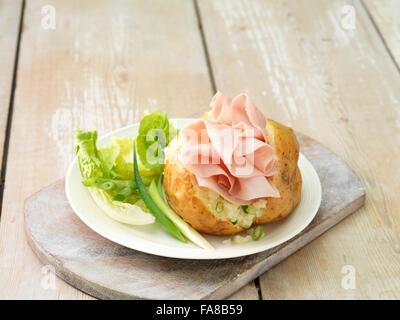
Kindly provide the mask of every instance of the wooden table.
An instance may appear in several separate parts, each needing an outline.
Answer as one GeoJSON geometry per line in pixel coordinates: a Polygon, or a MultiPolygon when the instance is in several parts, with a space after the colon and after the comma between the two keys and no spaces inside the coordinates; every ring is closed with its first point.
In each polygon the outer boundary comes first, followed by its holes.
{"type": "Polygon", "coordinates": [[[73,156],[72,139],[75,128],[98,129],[101,134],[139,120],[145,109],[164,109],[173,117],[196,117],[207,109],[211,97],[217,88],[229,95],[248,92],[265,114],[317,139],[342,157],[361,178],[367,190],[366,206],[313,242],[235,294],[232,298],[259,299],[319,299],[400,298],[400,89],[400,0],[329,1],[311,0],[254,0],[250,1],[228,0],[80,1],[0,0],[0,158],[2,162],[2,197],[0,237],[0,298],[69,299],[86,299],[90,297],[57,279],[54,286],[45,285],[48,275],[26,242],[23,224],[23,201],[29,195],[65,175],[66,169],[73,156]],[[342,284],[349,270],[355,271],[355,289],[342,284]],[[56,16],[54,30],[50,20],[53,10],[56,16]]]}

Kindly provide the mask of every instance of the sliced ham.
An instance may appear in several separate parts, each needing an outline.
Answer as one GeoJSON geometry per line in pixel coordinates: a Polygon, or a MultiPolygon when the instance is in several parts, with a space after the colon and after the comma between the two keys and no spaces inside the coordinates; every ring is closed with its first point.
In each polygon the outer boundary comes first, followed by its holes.
{"type": "Polygon", "coordinates": [[[199,186],[208,188],[216,192],[229,201],[241,205],[250,204],[261,198],[280,196],[278,191],[271,183],[269,178],[276,174],[274,150],[268,142],[265,130],[266,121],[263,115],[244,93],[231,99],[218,92],[211,101],[211,119],[207,120],[202,119],[198,120],[181,130],[181,137],[183,141],[182,154],[182,161],[186,169],[194,175],[199,186]]]}

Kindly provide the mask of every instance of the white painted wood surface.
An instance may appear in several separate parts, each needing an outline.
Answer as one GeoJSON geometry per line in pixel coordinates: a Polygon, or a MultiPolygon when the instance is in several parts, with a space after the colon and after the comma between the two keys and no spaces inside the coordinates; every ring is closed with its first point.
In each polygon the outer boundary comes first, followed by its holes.
{"type": "MultiPolygon", "coordinates": [[[[89,297],[58,279],[54,290],[44,288],[41,283],[46,275],[46,271],[30,249],[25,237],[23,223],[23,200],[44,186],[64,176],[68,164],[72,158],[73,133],[76,127],[87,129],[98,129],[100,134],[136,121],[141,117],[143,110],[159,108],[168,112],[171,117],[192,117],[206,111],[212,91],[194,7],[191,1],[177,0],[148,2],[140,1],[27,1],[25,11],[24,30],[22,34],[21,51],[11,136],[0,230],[0,298],[85,299],[89,297]],[[41,10],[44,5],[53,5],[57,14],[57,26],[55,30],[44,30],[41,25],[41,10]]],[[[255,290],[253,297],[258,297],[255,290]]]]}
{"type": "Polygon", "coordinates": [[[371,17],[375,23],[388,48],[400,69],[400,1],[396,0],[364,0],[365,5],[371,17]]]}
{"type": "MultiPolygon", "coordinates": [[[[392,0],[336,1],[319,0],[295,1],[257,0],[247,1],[198,1],[216,86],[229,94],[247,90],[266,113],[318,139],[345,159],[361,178],[368,194],[366,207],[307,247],[265,274],[261,282],[263,298],[400,298],[399,261],[400,200],[395,193],[400,189],[398,162],[399,158],[400,98],[399,74],[390,56],[398,60],[398,0],[392,0]],[[357,290],[345,290],[341,287],[342,269],[346,264],[356,267],[357,290]],[[356,30],[344,30],[341,24],[344,5],[353,5],[356,13],[356,30]],[[386,48],[369,16],[371,16],[386,43],[386,48]]],[[[86,128],[97,128],[104,132],[138,119],[143,108],[165,107],[175,116],[196,116],[206,109],[212,91],[192,1],[154,1],[148,5],[141,1],[27,1],[12,125],[0,231],[0,298],[89,298],[57,279],[56,290],[46,290],[41,286],[42,268],[27,246],[23,231],[22,205],[24,198],[65,174],[66,165],[72,156],[70,135],[76,125],[86,128]],[[42,5],[54,5],[57,13],[57,29],[53,31],[40,28],[42,5]]],[[[7,93],[13,64],[12,43],[16,43],[11,32],[0,37],[1,55],[8,57],[9,63],[1,59],[0,140],[4,131],[10,97],[7,93]]],[[[20,1],[0,0],[0,17],[7,12],[17,19],[0,20],[0,26],[17,28],[18,13],[12,14],[11,7],[20,5],[20,1]]],[[[244,297],[257,299],[257,293],[253,285],[241,291],[244,297]]]]}
{"type": "Polygon", "coordinates": [[[361,178],[367,190],[367,203],[366,207],[302,250],[268,272],[260,279],[264,299],[400,298],[400,292],[400,214],[399,181],[400,137],[400,75],[362,5],[357,1],[306,0],[300,1],[251,1],[229,0],[224,1],[200,0],[199,4],[205,36],[217,88],[230,94],[244,90],[248,91],[265,113],[317,139],[341,156],[361,178]],[[342,287],[342,269],[347,265],[354,266],[356,273],[356,288],[350,291],[342,287]],[[342,20],[350,5],[355,9],[355,30],[342,20]]]}
{"type": "Polygon", "coordinates": [[[22,0],[0,0],[0,82],[0,168],[2,163],[8,114],[8,111],[11,99],[14,67],[19,30],[19,19],[21,14],[22,0]]]}

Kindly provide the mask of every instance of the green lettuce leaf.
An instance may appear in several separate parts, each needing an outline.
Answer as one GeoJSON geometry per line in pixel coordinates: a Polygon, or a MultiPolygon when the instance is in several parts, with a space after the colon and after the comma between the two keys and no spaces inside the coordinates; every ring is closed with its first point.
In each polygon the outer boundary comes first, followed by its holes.
{"type": "Polygon", "coordinates": [[[82,177],[85,179],[92,178],[103,177],[104,173],[103,165],[96,145],[97,139],[97,131],[87,131],[85,132],[78,129],[75,134],[75,151],[77,155],[77,159],[82,177]]]}
{"type": "Polygon", "coordinates": [[[163,171],[165,156],[163,149],[166,147],[170,140],[170,126],[169,121],[165,112],[159,112],[157,111],[146,115],[141,120],[139,128],[138,136],[136,140],[137,152],[141,163],[154,175],[159,174],[163,171]]]}
{"type": "Polygon", "coordinates": [[[150,214],[148,209],[138,194],[135,186],[133,182],[133,147],[134,139],[125,137],[122,138],[112,137],[111,144],[105,147],[97,148],[97,132],[77,130],[75,136],[75,150],[80,171],[83,179],[82,183],[88,188],[93,199],[102,210],[113,219],[123,223],[135,225],[154,223],[155,218],[150,214]]]}
{"type": "Polygon", "coordinates": [[[114,165],[113,172],[119,179],[129,180],[133,180],[133,147],[134,139],[126,137],[113,137],[112,140],[113,145],[118,146],[119,150],[119,154],[115,159],[114,165]]]}
{"type": "MultiPolygon", "coordinates": [[[[77,130],[75,136],[75,149],[77,156],[79,166],[82,176],[85,180],[90,179],[96,179],[100,178],[107,179],[112,179],[114,183],[117,180],[124,180],[131,181],[133,178],[133,165],[132,161],[133,143],[133,138],[122,138],[112,137],[110,145],[99,148],[96,147],[97,139],[97,131],[85,131],[77,130]]],[[[95,183],[101,183],[105,181],[98,181],[95,183]]]]}
{"type": "Polygon", "coordinates": [[[141,200],[138,201],[134,204],[126,203],[112,200],[108,193],[103,190],[95,188],[89,188],[89,191],[92,197],[100,209],[102,209],[108,216],[117,221],[123,223],[131,225],[142,225],[151,224],[155,222],[155,218],[152,214],[148,213],[148,209],[141,200]]]}
{"type": "Polygon", "coordinates": [[[111,145],[99,149],[98,152],[101,160],[104,173],[108,176],[112,175],[112,171],[118,157],[120,153],[120,146],[117,144],[111,144],[111,145]]]}

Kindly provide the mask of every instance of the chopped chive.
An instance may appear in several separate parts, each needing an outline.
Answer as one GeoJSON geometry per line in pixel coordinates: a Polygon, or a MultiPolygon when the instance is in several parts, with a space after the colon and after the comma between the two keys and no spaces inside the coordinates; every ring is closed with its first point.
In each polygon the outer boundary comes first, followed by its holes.
{"type": "Polygon", "coordinates": [[[249,206],[247,205],[242,205],[241,207],[243,211],[244,211],[247,215],[248,211],[249,206]]]}

